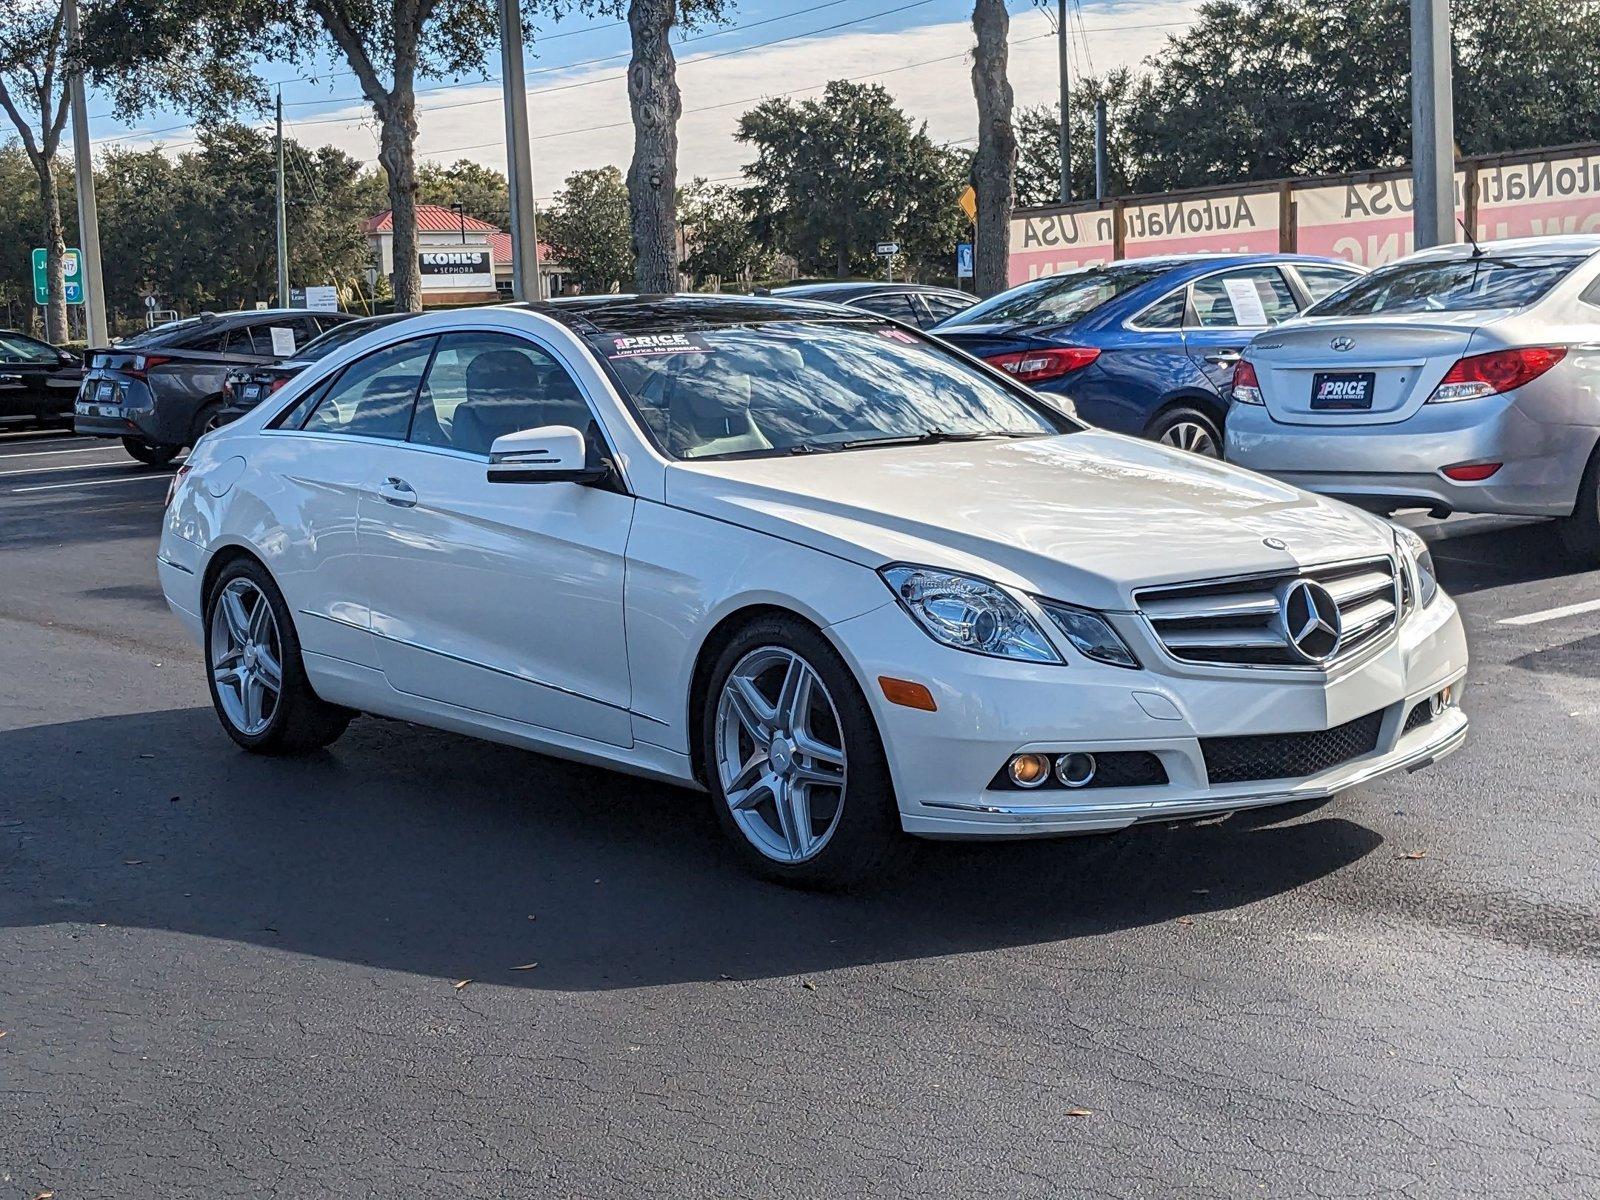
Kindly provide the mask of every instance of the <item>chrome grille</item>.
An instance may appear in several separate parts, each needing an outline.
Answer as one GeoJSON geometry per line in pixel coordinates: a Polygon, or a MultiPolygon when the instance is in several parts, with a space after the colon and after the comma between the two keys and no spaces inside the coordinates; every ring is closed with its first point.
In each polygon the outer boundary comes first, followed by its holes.
{"type": "Polygon", "coordinates": [[[1321,669],[1344,660],[1383,640],[1396,626],[1401,587],[1393,559],[1384,557],[1245,577],[1143,589],[1135,594],[1136,603],[1169,653],[1183,662],[1213,665],[1276,666],[1321,669]],[[1326,665],[1309,662],[1293,648],[1285,628],[1281,595],[1296,580],[1307,580],[1325,588],[1338,606],[1342,635],[1336,655],[1326,665]]]}

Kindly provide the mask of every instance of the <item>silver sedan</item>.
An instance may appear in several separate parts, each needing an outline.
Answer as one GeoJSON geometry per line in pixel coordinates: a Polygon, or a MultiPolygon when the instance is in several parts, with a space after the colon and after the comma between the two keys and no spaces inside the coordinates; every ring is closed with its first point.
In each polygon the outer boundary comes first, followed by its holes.
{"type": "Polygon", "coordinates": [[[1428,249],[1376,270],[1254,340],[1236,368],[1225,439],[1227,460],[1385,513],[1405,508],[1557,517],[1567,546],[1587,563],[1600,558],[1600,235],[1517,239],[1428,249]]]}

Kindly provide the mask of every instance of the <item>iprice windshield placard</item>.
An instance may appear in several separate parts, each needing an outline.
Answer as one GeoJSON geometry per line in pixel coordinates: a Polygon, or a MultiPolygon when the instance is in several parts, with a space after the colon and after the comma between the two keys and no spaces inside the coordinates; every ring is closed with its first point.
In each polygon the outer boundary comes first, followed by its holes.
{"type": "Polygon", "coordinates": [[[704,339],[693,333],[664,333],[611,337],[612,347],[609,357],[613,359],[624,359],[668,354],[689,353],[711,353],[711,348],[704,339]]]}

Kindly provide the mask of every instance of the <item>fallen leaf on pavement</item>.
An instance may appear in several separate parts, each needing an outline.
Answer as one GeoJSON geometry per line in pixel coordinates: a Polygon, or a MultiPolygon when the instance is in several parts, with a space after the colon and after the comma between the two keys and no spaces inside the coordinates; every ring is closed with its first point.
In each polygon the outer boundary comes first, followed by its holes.
{"type": "Polygon", "coordinates": [[[453,985],[454,990],[461,990],[470,984],[474,980],[470,979],[463,979],[456,982],[453,985]]]}
{"type": "Polygon", "coordinates": [[[1177,923],[1184,925],[1192,925],[1195,923],[1192,917],[1185,916],[1177,918],[1177,923]]]}
{"type": "Polygon", "coordinates": [[[1087,1117],[1093,1115],[1093,1111],[1083,1108],[1073,1108],[1066,1111],[1066,1115],[1072,1117],[1087,1117]]]}
{"type": "Polygon", "coordinates": [[[131,860],[124,860],[124,865],[140,865],[144,864],[146,860],[136,859],[131,860]]]}
{"type": "Polygon", "coordinates": [[[8,1031],[4,1030],[0,1030],[0,1039],[2,1039],[8,1035],[8,1031]]]}
{"type": "Polygon", "coordinates": [[[1427,851],[1407,851],[1396,856],[1396,860],[1419,860],[1427,857],[1427,851]]]}
{"type": "Polygon", "coordinates": [[[509,969],[515,971],[527,971],[535,968],[539,965],[537,961],[515,966],[509,969]]]}
{"type": "Polygon", "coordinates": [[[805,980],[801,982],[801,987],[809,991],[816,991],[816,986],[811,980],[805,980]]]}

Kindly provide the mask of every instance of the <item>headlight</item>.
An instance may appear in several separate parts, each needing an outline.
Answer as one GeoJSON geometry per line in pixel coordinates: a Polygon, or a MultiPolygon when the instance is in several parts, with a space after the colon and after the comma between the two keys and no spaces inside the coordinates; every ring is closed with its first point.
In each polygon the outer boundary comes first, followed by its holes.
{"type": "Polygon", "coordinates": [[[1402,550],[1402,558],[1412,570],[1419,605],[1424,607],[1431,603],[1438,591],[1437,577],[1431,553],[1423,539],[1411,529],[1396,525],[1394,529],[1397,543],[1402,550]]]}
{"type": "Polygon", "coordinates": [[[995,585],[978,578],[931,568],[895,565],[880,572],[909,614],[935,641],[954,648],[988,656],[1038,662],[1059,663],[1061,659],[1035,621],[1015,599],[995,585]]]}
{"type": "Polygon", "coordinates": [[[1071,644],[1087,658],[1108,664],[1137,669],[1140,665],[1132,652],[1110,624],[1102,616],[1090,611],[1071,607],[1047,600],[1039,600],[1041,607],[1071,644]]]}

